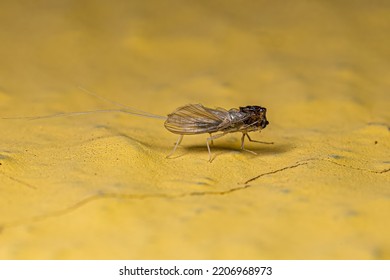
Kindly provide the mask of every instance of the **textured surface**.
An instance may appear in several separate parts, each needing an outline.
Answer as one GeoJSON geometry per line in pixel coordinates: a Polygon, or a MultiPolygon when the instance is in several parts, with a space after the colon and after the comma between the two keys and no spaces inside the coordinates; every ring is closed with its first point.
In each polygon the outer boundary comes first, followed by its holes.
{"type": "Polygon", "coordinates": [[[390,111],[389,30],[390,4],[382,1],[314,1],[118,1],[114,4],[104,1],[37,1],[32,5],[27,1],[0,3],[0,102],[1,116],[33,116],[74,111],[104,109],[114,107],[77,89],[79,84],[108,98],[139,109],[163,115],[186,103],[201,103],[207,106],[229,108],[254,104],[267,107],[270,124],[261,134],[251,133],[253,139],[276,142],[272,145],[248,143],[246,147],[257,152],[257,156],[239,150],[240,134],[232,134],[216,140],[212,149],[214,160],[209,164],[204,135],[185,137],[173,159],[165,159],[177,137],[164,129],[162,120],[147,119],[112,113],[34,120],[1,120],[0,173],[0,258],[5,259],[273,259],[390,259],[390,111]]]}

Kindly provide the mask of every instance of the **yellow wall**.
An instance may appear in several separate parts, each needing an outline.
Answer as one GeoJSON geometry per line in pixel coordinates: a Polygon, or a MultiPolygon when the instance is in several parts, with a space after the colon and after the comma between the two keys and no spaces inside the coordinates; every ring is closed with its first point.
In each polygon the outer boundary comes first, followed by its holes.
{"type": "Polygon", "coordinates": [[[82,86],[100,95],[135,108],[165,116],[186,103],[200,103],[210,107],[230,108],[248,105],[260,105],[267,108],[270,125],[261,133],[251,133],[253,139],[276,142],[273,146],[247,142],[245,147],[257,152],[257,156],[240,151],[240,133],[230,134],[214,141],[212,148],[213,162],[209,164],[206,143],[208,135],[186,136],[172,159],[166,159],[178,137],[164,129],[163,120],[141,118],[118,113],[99,113],[87,115],[33,120],[21,119],[0,119],[0,258],[9,259],[390,259],[390,253],[390,82],[389,53],[390,4],[384,1],[65,1],[3,1],[0,5],[0,117],[49,115],[54,113],[115,108],[110,104],[88,95],[77,87],[82,86]]]}

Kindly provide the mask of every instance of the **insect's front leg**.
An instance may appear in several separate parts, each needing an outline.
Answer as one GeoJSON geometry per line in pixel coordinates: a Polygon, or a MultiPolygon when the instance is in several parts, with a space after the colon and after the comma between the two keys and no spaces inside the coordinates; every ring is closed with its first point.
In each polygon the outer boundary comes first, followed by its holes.
{"type": "Polygon", "coordinates": [[[242,137],[241,138],[241,149],[244,151],[251,153],[255,155],[257,155],[257,153],[255,152],[244,148],[244,144],[245,136],[246,136],[250,139],[247,133],[243,133],[242,137]]]}
{"type": "Polygon", "coordinates": [[[243,133],[242,137],[241,138],[241,149],[245,151],[249,152],[255,155],[257,155],[257,153],[255,152],[244,148],[244,144],[245,136],[247,136],[248,140],[252,142],[254,142],[266,144],[275,144],[272,142],[266,142],[254,140],[251,139],[248,133],[243,133]]]}
{"type": "Polygon", "coordinates": [[[274,144],[274,142],[267,142],[255,140],[252,140],[249,135],[250,134],[244,133],[242,134],[244,134],[243,136],[243,138],[245,134],[246,135],[249,141],[252,142],[260,143],[265,144],[274,144]]]}
{"type": "Polygon", "coordinates": [[[213,140],[221,137],[225,135],[227,133],[216,134],[218,135],[211,136],[211,132],[210,135],[210,136],[211,137],[207,138],[206,143],[208,149],[209,155],[209,162],[211,163],[212,161],[211,152],[209,144],[209,140],[212,144],[213,142],[213,140]]]}

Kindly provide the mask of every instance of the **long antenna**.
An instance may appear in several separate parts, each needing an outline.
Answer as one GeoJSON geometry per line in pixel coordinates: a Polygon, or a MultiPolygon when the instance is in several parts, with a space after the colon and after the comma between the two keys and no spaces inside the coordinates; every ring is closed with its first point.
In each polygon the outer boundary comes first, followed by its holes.
{"type": "Polygon", "coordinates": [[[150,118],[162,119],[166,120],[166,117],[157,115],[151,115],[147,114],[147,115],[141,113],[135,112],[131,112],[126,110],[114,109],[104,109],[100,110],[87,111],[69,112],[59,113],[48,115],[37,116],[33,116],[9,117],[3,117],[0,119],[24,119],[31,120],[44,119],[62,117],[74,116],[91,114],[96,113],[112,113],[116,112],[128,114],[138,116],[150,118]]]}
{"type": "Polygon", "coordinates": [[[80,86],[78,88],[82,90],[86,93],[107,103],[109,103],[124,109],[106,109],[89,111],[69,112],[59,113],[48,115],[39,116],[23,117],[2,117],[2,119],[23,119],[32,120],[52,118],[70,116],[84,115],[88,114],[99,113],[112,112],[110,113],[116,112],[128,114],[132,115],[145,117],[165,120],[168,117],[163,116],[142,111],[108,99],[90,91],[80,86]]]}
{"type": "Polygon", "coordinates": [[[120,112],[127,112],[127,113],[136,115],[154,118],[162,119],[166,119],[167,117],[150,113],[140,110],[130,107],[125,105],[108,99],[93,92],[92,92],[85,88],[81,86],[78,86],[79,89],[90,95],[103,101],[107,103],[109,103],[121,108],[125,109],[124,111],[120,110],[120,112]]]}

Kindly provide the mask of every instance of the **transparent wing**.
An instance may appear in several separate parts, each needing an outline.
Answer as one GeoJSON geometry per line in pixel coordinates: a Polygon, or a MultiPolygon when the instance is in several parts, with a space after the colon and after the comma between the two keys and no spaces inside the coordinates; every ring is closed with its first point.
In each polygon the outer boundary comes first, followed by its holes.
{"type": "Polygon", "coordinates": [[[200,104],[191,104],[183,106],[177,109],[173,113],[169,114],[167,119],[165,123],[165,127],[170,131],[177,134],[187,135],[190,134],[213,133],[221,130],[225,123],[229,121],[229,112],[222,108],[214,109],[207,108],[200,104]]]}

